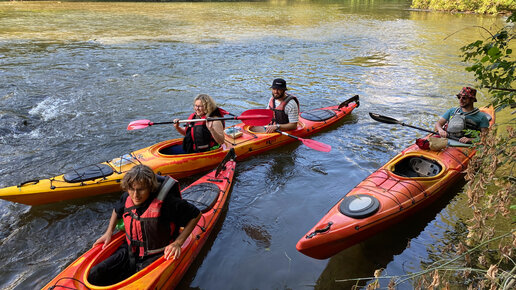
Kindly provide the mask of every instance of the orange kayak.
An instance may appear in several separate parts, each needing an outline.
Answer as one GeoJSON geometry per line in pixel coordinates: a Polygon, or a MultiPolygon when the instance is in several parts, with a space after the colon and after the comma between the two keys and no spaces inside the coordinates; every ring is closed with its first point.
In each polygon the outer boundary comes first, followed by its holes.
{"type": "Polygon", "coordinates": [[[78,258],[46,285],[42,289],[173,289],[179,282],[190,266],[209,237],[216,223],[220,217],[227,202],[233,179],[236,163],[233,149],[217,168],[199,179],[181,191],[182,198],[198,206],[202,213],[200,220],[181,248],[180,258],[167,260],[161,257],[145,268],[119,283],[108,286],[98,286],[90,284],[87,279],[91,268],[111,255],[125,240],[125,232],[118,232],[114,234],[112,240],[104,250],[101,244],[97,245],[78,258]]]}
{"type": "MultiPolygon", "coordinates": [[[[422,150],[415,144],[407,148],[365,179],[349,192],[331,208],[327,214],[303,237],[299,240],[296,246],[297,250],[308,256],[319,259],[326,259],[351,246],[379,232],[421,210],[432,203],[449,189],[454,184],[462,179],[469,162],[475,153],[475,149],[470,147],[447,147],[441,151],[422,150]]],[[[480,109],[491,117],[490,124],[494,124],[494,112],[492,107],[480,109]]]]}
{"type": "MultiPolygon", "coordinates": [[[[219,148],[211,151],[191,154],[174,154],[174,148],[182,146],[182,139],[172,139],[141,149],[103,163],[79,167],[61,175],[46,179],[28,181],[17,185],[0,189],[0,199],[31,205],[37,205],[120,191],[120,182],[127,171],[135,165],[141,163],[149,166],[157,173],[171,176],[178,179],[209,170],[217,166],[226,155],[230,149],[234,149],[239,160],[276,148],[297,140],[279,133],[254,133],[249,126],[241,123],[226,129],[225,143],[219,148]]],[[[355,96],[338,105],[302,112],[300,116],[297,129],[287,132],[292,135],[302,138],[320,131],[337,122],[352,112],[359,104],[359,97],[355,96]]]]}

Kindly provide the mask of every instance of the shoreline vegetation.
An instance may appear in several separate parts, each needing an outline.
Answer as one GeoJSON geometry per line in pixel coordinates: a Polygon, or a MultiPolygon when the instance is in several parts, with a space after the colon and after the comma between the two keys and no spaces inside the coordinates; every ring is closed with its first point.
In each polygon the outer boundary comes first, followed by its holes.
{"type": "Polygon", "coordinates": [[[512,0],[413,0],[411,7],[413,9],[425,11],[437,11],[458,12],[467,13],[490,14],[510,14],[510,11],[516,10],[516,1],[512,0]]]}

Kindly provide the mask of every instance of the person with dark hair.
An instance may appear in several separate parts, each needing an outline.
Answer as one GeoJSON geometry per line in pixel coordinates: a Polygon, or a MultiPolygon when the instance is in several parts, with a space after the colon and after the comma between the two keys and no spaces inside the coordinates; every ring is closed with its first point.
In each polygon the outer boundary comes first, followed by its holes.
{"type": "MultiPolygon", "coordinates": [[[[174,122],[175,129],[184,136],[183,145],[183,151],[186,153],[190,153],[203,152],[215,149],[219,147],[223,144],[225,139],[224,130],[225,125],[223,121],[206,121],[191,123],[187,123],[186,127],[180,127],[177,121],[180,119],[175,119],[174,122]]],[[[194,98],[194,113],[191,114],[188,119],[204,119],[210,117],[223,117],[227,112],[217,107],[215,101],[208,94],[201,94],[194,98]]]]}
{"type": "Polygon", "coordinates": [[[102,286],[114,284],[127,278],[144,268],[163,255],[166,260],[177,258],[181,255],[181,247],[195,227],[201,216],[201,212],[194,206],[181,198],[178,182],[170,177],[157,176],[147,165],[137,165],[128,171],[121,181],[122,189],[126,191],[115,205],[106,232],[93,245],[103,243],[103,249],[110,242],[118,220],[123,219],[126,236],[125,242],[109,257],[93,267],[89,274],[88,279],[91,284],[102,286]],[[181,227],[185,228],[180,232],[181,227]]]}
{"type": "Polygon", "coordinates": [[[269,109],[274,111],[274,116],[270,124],[265,127],[265,132],[270,133],[274,132],[277,130],[287,131],[296,129],[299,118],[299,101],[294,95],[287,93],[287,85],[285,79],[278,78],[273,80],[273,82],[271,86],[272,96],[269,101],[268,108],[269,109]]]}
{"type": "Polygon", "coordinates": [[[483,133],[488,131],[489,125],[489,121],[485,114],[479,111],[479,109],[474,107],[473,103],[477,101],[476,96],[476,90],[470,87],[465,87],[456,95],[459,101],[459,107],[449,109],[435,124],[435,128],[438,132],[440,136],[446,138],[450,136],[458,139],[462,143],[471,143],[472,138],[464,132],[468,129],[479,131],[483,133]]]}

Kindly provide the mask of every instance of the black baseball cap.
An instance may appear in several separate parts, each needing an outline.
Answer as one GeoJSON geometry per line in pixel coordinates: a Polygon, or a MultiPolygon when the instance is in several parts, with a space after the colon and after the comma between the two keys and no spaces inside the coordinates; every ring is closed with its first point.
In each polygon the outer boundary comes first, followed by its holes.
{"type": "Polygon", "coordinates": [[[277,89],[288,90],[287,88],[286,81],[284,79],[278,78],[276,79],[274,79],[272,84],[271,89],[277,89]]]}

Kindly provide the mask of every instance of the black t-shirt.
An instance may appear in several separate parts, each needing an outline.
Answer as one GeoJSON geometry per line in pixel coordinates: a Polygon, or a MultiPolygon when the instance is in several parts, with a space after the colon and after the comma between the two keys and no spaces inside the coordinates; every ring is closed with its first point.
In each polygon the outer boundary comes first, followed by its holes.
{"type": "MultiPolygon", "coordinates": [[[[177,237],[179,228],[187,225],[189,221],[198,216],[200,212],[198,208],[184,200],[175,196],[170,192],[165,199],[161,209],[161,218],[162,218],[169,222],[173,222],[176,227],[173,236],[174,240],[177,237]]],[[[122,218],[124,212],[126,200],[129,196],[128,192],[124,192],[119,201],[115,205],[114,209],[118,219],[122,218]]],[[[145,202],[136,209],[137,214],[139,215],[143,214],[157,194],[157,192],[153,192],[145,202]]]]}

